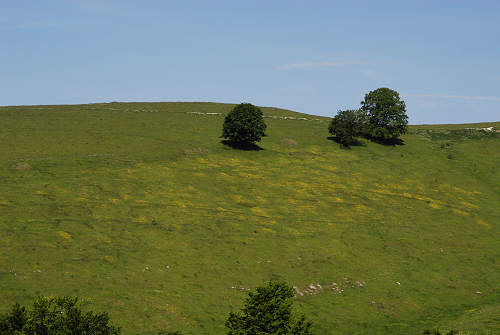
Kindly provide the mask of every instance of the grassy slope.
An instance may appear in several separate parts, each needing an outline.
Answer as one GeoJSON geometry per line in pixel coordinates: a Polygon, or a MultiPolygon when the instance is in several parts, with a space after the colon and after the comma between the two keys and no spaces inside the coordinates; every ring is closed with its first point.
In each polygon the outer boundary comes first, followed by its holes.
{"type": "MultiPolygon", "coordinates": [[[[262,151],[237,151],[222,145],[219,138],[223,116],[193,114],[188,112],[227,113],[232,105],[200,103],[111,104],[72,106],[0,107],[0,312],[16,301],[27,303],[37,294],[69,294],[87,298],[95,309],[111,311],[112,320],[124,327],[124,334],[147,333],[162,328],[182,328],[191,334],[224,334],[223,324],[228,312],[240,308],[246,292],[238,288],[252,288],[272,278],[284,279],[304,292],[311,283],[320,283],[323,288],[296,298],[296,306],[313,320],[318,334],[418,334],[424,328],[440,325],[500,332],[500,205],[500,138],[485,138],[470,140],[432,140],[413,127],[403,146],[390,147],[372,143],[346,150],[327,138],[327,118],[311,121],[267,118],[269,136],[262,141],[262,151]],[[13,163],[28,162],[32,170],[14,170],[13,163]],[[299,143],[294,148],[280,142],[287,137],[299,143]],[[334,282],[344,290],[340,295],[329,286],[334,282]]],[[[265,108],[264,115],[300,116],[294,112],[265,108]]],[[[449,129],[465,126],[440,126],[449,129]]]]}

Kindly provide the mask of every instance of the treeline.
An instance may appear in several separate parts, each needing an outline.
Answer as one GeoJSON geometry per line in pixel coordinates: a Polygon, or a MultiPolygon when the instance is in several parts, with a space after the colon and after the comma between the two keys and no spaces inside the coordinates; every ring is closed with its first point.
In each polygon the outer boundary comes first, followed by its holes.
{"type": "MultiPolygon", "coordinates": [[[[0,316],[0,335],[117,335],[121,333],[121,328],[111,325],[107,312],[82,311],[82,305],[76,297],[50,297],[42,296],[36,298],[33,304],[29,309],[16,303],[7,314],[0,316]]],[[[239,313],[230,313],[225,323],[228,335],[244,335],[269,334],[292,335],[312,335],[310,322],[306,320],[305,316],[294,313],[292,308],[294,291],[292,287],[282,282],[270,282],[266,285],[259,287],[249,293],[244,306],[239,313]]],[[[157,335],[181,335],[180,330],[160,330],[157,335]]]]}
{"type": "MultiPolygon", "coordinates": [[[[33,304],[29,309],[16,303],[6,315],[0,315],[0,335],[121,335],[121,328],[111,324],[107,312],[82,311],[82,303],[75,297],[51,297],[41,296],[36,298],[33,304]]],[[[241,311],[236,313],[231,312],[225,322],[226,335],[312,335],[312,323],[303,315],[297,314],[293,309],[294,288],[283,282],[270,282],[265,285],[261,286],[250,292],[241,311]]],[[[438,330],[424,330],[423,335],[460,335],[453,330],[443,334],[438,330]]],[[[159,330],[157,335],[182,335],[181,330],[159,330]]]]}
{"type": "Polygon", "coordinates": [[[366,94],[359,109],[347,110],[340,110],[332,120],[329,127],[329,132],[336,137],[337,141],[346,146],[352,145],[357,143],[356,137],[364,137],[378,142],[387,143],[393,143],[397,141],[399,137],[407,132],[408,119],[405,102],[400,99],[398,92],[387,88],[380,88],[366,94]]]}
{"type": "Polygon", "coordinates": [[[98,313],[92,311],[82,312],[81,305],[76,297],[51,297],[41,296],[36,298],[30,309],[16,303],[6,315],[0,316],[0,335],[93,335],[116,335],[120,334],[120,328],[111,325],[108,314],[104,312],[98,313]]]}
{"type": "MultiPolygon", "coordinates": [[[[348,146],[359,143],[356,137],[363,137],[381,143],[393,144],[399,142],[399,137],[407,132],[408,124],[408,119],[405,102],[400,99],[399,93],[388,88],[380,88],[366,94],[359,109],[341,110],[333,118],[329,125],[328,130],[335,140],[343,145],[348,146]]],[[[236,106],[225,118],[222,131],[222,137],[226,139],[224,143],[240,149],[247,149],[258,148],[256,144],[264,137],[267,126],[264,121],[262,111],[257,107],[248,103],[243,103],[236,106]]]]}

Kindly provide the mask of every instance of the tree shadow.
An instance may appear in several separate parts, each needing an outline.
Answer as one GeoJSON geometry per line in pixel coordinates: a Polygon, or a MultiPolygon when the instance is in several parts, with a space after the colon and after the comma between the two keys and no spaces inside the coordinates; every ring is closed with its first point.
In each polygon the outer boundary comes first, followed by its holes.
{"type": "Polygon", "coordinates": [[[400,138],[381,139],[379,138],[369,137],[368,139],[373,142],[376,143],[387,146],[401,146],[405,145],[404,140],[403,140],[400,138]]]}
{"type": "Polygon", "coordinates": [[[354,140],[349,143],[344,143],[340,142],[340,139],[334,136],[328,136],[327,139],[337,143],[343,147],[343,148],[348,149],[352,146],[366,146],[366,144],[364,142],[357,139],[352,139],[354,140]]]}
{"type": "Polygon", "coordinates": [[[244,143],[234,142],[227,140],[222,140],[221,143],[234,149],[249,151],[257,151],[264,150],[263,148],[258,145],[254,143],[244,143]]]}

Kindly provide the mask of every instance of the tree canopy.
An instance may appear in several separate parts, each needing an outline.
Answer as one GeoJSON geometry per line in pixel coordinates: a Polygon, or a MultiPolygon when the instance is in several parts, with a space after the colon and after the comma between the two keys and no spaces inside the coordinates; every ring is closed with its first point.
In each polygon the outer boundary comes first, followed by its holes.
{"type": "Polygon", "coordinates": [[[242,103],[233,108],[225,118],[223,126],[222,137],[228,139],[231,143],[244,146],[255,144],[255,142],[259,142],[263,136],[265,136],[266,125],[263,118],[263,114],[260,108],[248,103],[242,103]]]}
{"type": "Polygon", "coordinates": [[[365,123],[365,117],[364,113],[359,110],[340,110],[337,114],[332,120],[329,126],[329,133],[336,137],[337,141],[345,146],[356,143],[355,137],[362,136],[365,123]]]}
{"type": "Polygon", "coordinates": [[[254,292],[250,292],[244,307],[240,313],[230,313],[230,314],[225,324],[228,330],[228,335],[263,335],[267,334],[284,335],[311,335],[311,323],[307,321],[304,316],[298,316],[293,315],[292,308],[293,288],[282,282],[270,282],[265,286],[258,287],[254,292]]]}
{"type": "Polygon", "coordinates": [[[361,102],[361,110],[366,113],[368,122],[365,134],[372,138],[383,141],[396,139],[401,135],[407,132],[408,119],[405,102],[400,99],[399,93],[388,88],[379,88],[365,95],[364,101],[361,102]]]}
{"type": "Polygon", "coordinates": [[[0,335],[8,335],[15,334],[24,335],[48,335],[71,334],[100,335],[116,335],[120,334],[120,329],[109,324],[109,318],[107,313],[96,313],[92,311],[83,312],[77,298],[69,297],[59,297],[61,298],[40,296],[36,298],[31,309],[28,309],[17,304],[14,305],[9,313],[0,317],[0,335]]]}

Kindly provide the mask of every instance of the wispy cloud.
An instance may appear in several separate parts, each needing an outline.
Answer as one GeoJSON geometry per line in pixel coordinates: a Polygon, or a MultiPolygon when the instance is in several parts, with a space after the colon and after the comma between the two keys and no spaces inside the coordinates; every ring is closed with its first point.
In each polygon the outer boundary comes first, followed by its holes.
{"type": "Polygon", "coordinates": [[[294,63],[281,66],[277,67],[278,70],[292,70],[304,68],[309,68],[330,67],[342,67],[352,65],[366,65],[373,64],[369,62],[353,61],[338,62],[328,61],[326,62],[308,62],[294,63]]]}
{"type": "Polygon", "coordinates": [[[126,15],[126,13],[132,10],[132,6],[134,2],[126,1],[107,1],[107,2],[100,0],[66,0],[71,4],[79,9],[94,13],[103,15],[122,16],[126,15]]]}
{"type": "Polygon", "coordinates": [[[13,30],[33,29],[40,28],[54,27],[55,25],[54,23],[46,22],[40,22],[36,23],[0,23],[0,31],[13,30]]]}
{"type": "Polygon", "coordinates": [[[473,100],[494,101],[500,101],[500,97],[496,97],[476,96],[465,96],[461,95],[441,94],[401,94],[408,97],[434,98],[454,99],[473,100]]]}

